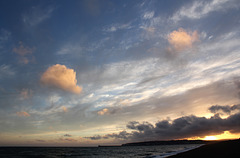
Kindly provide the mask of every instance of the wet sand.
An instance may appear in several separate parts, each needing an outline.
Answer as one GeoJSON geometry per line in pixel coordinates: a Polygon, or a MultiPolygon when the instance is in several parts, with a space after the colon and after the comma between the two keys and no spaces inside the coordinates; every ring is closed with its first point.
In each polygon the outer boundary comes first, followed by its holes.
{"type": "Polygon", "coordinates": [[[238,140],[229,140],[225,141],[217,142],[210,144],[204,145],[198,148],[185,152],[177,154],[178,155],[169,156],[169,158],[196,158],[200,157],[204,158],[213,157],[219,158],[223,157],[230,158],[239,158],[240,156],[240,139],[236,139],[238,140]]]}

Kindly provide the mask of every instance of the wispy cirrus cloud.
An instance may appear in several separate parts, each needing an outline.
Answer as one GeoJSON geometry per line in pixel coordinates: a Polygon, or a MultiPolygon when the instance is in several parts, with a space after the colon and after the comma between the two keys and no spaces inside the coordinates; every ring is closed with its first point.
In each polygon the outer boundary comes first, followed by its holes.
{"type": "Polygon", "coordinates": [[[235,8],[236,6],[236,4],[231,2],[237,2],[234,0],[214,0],[210,1],[195,1],[191,4],[184,6],[174,14],[173,15],[171,18],[174,22],[177,22],[181,20],[186,18],[189,19],[199,19],[206,16],[210,13],[218,11],[223,11],[227,9],[235,8]]]}
{"type": "Polygon", "coordinates": [[[145,12],[142,16],[143,19],[150,19],[154,17],[155,12],[153,11],[147,11],[149,12],[145,12]]]}
{"type": "Polygon", "coordinates": [[[2,64],[4,65],[0,65],[0,79],[5,77],[14,76],[15,75],[15,71],[12,69],[10,65],[2,64]]]}
{"type": "Polygon", "coordinates": [[[9,40],[11,36],[11,32],[8,31],[4,29],[1,29],[0,32],[0,49],[2,49],[5,45],[5,43],[9,40]]]}
{"type": "MultiPolygon", "coordinates": [[[[199,45],[198,53],[194,53],[195,59],[190,61],[186,67],[182,67],[179,69],[168,64],[163,63],[159,64],[157,59],[152,58],[143,60],[133,61],[129,61],[107,64],[100,68],[100,67],[81,75],[80,76],[81,81],[85,83],[92,83],[95,89],[94,93],[95,97],[91,98],[85,98],[79,102],[87,101],[88,102],[96,102],[94,105],[111,110],[107,107],[112,106],[120,105],[116,98],[116,93],[118,99],[123,100],[128,99],[128,106],[140,102],[149,97],[158,95],[163,96],[172,96],[177,95],[198,87],[205,86],[214,82],[221,80],[223,77],[227,79],[228,78],[239,72],[239,54],[237,41],[239,41],[238,37],[229,39],[224,36],[226,38],[220,38],[221,40],[212,41],[211,43],[202,41],[199,45]],[[223,50],[227,53],[224,58],[219,58],[217,55],[223,50]],[[89,76],[96,76],[90,78],[89,76]],[[98,78],[98,80],[94,79],[98,78]]],[[[186,50],[194,46],[198,39],[196,35],[194,36],[192,31],[182,31],[175,30],[176,34],[183,34],[187,42],[183,41],[175,36],[172,39],[172,43],[177,45],[172,46],[174,51],[179,47],[186,50]]]]}
{"type": "MultiPolygon", "coordinates": [[[[135,120],[144,120],[141,117],[143,114],[147,119],[155,122],[156,118],[161,119],[168,117],[175,119],[181,116],[187,116],[193,114],[198,117],[203,116],[208,116],[210,115],[208,110],[209,104],[213,103],[220,104],[234,104],[239,100],[236,97],[238,93],[235,83],[231,80],[212,83],[205,85],[207,83],[203,83],[204,86],[198,87],[201,83],[198,81],[190,86],[189,89],[185,85],[180,89],[176,87],[172,87],[161,89],[156,87],[161,87],[156,83],[161,82],[167,79],[165,79],[154,82],[155,86],[158,90],[154,93],[146,93],[137,87],[131,88],[132,90],[122,92],[117,95],[117,98],[113,96],[105,98],[105,101],[101,98],[92,104],[96,105],[100,105],[102,103],[101,107],[109,109],[107,115],[100,115],[102,117],[94,116],[104,122],[106,122],[102,120],[107,120],[108,124],[122,123],[122,121],[135,120]],[[124,98],[130,99],[124,105],[117,101],[117,99],[124,98]],[[170,92],[172,88],[173,92],[170,92]],[[150,95],[147,98],[146,95],[150,95]],[[114,109],[114,113],[112,112],[114,109]],[[185,106],[178,106],[183,105],[185,106]]],[[[144,90],[150,85],[142,85],[144,90]]],[[[95,96],[99,96],[97,92],[95,96]]],[[[179,85],[181,88],[182,84],[179,85]]],[[[94,115],[97,111],[93,113],[94,115]]]]}
{"type": "Polygon", "coordinates": [[[119,30],[130,29],[134,26],[131,25],[131,23],[128,23],[124,24],[113,24],[110,26],[105,27],[103,30],[105,32],[115,32],[119,30]]]}
{"type": "Polygon", "coordinates": [[[22,15],[22,21],[28,26],[35,26],[39,24],[45,20],[51,17],[53,12],[56,9],[53,7],[44,7],[44,8],[39,6],[36,6],[32,7],[26,12],[22,15]]]}
{"type": "Polygon", "coordinates": [[[82,54],[83,49],[79,44],[77,45],[68,44],[66,45],[65,45],[60,49],[59,50],[57,53],[59,55],[75,54],[82,54]]]}

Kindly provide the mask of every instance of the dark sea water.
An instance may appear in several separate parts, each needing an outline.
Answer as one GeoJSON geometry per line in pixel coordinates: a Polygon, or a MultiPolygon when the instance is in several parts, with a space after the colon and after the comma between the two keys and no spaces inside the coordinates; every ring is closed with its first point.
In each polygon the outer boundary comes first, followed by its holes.
{"type": "Polygon", "coordinates": [[[166,157],[170,155],[195,148],[200,146],[199,144],[195,145],[195,144],[189,145],[172,145],[150,146],[136,146],[114,147],[0,147],[0,158],[83,158],[126,158],[151,158],[166,157]]]}

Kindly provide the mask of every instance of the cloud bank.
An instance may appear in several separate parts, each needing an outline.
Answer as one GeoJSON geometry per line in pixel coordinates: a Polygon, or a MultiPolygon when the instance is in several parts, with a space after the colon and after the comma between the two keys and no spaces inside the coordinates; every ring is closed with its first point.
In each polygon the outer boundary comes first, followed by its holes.
{"type": "Polygon", "coordinates": [[[82,89],[81,87],[77,85],[76,72],[72,69],[68,68],[64,65],[57,64],[48,68],[42,75],[40,80],[43,84],[57,88],[73,93],[77,94],[81,93],[82,89]]]}
{"type": "MultiPolygon", "coordinates": [[[[219,114],[215,114],[215,115],[209,118],[203,117],[198,117],[193,115],[181,117],[173,120],[172,121],[166,120],[159,121],[154,125],[148,122],[141,123],[137,121],[131,121],[126,125],[127,129],[133,132],[129,132],[123,131],[117,134],[116,133],[104,135],[105,136],[101,136],[85,137],[88,139],[95,140],[102,139],[106,139],[113,138],[125,140],[139,141],[152,140],[162,140],[177,139],[181,139],[195,137],[203,137],[207,135],[216,135],[224,133],[224,131],[228,131],[231,133],[240,133],[240,113],[236,113],[224,119],[221,118],[219,114]]],[[[217,110],[226,108],[226,106],[221,106],[215,107],[217,106],[213,106],[209,108],[209,109],[215,112],[213,109],[215,109],[217,110]]],[[[235,106],[228,106],[232,110],[239,109],[239,106],[233,105],[235,106]]]]}

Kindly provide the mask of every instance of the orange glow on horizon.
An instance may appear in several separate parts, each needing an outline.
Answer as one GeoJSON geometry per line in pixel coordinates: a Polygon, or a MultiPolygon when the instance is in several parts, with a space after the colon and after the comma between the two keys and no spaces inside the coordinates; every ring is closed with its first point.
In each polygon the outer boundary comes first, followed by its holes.
{"type": "Polygon", "coordinates": [[[233,134],[228,131],[224,131],[224,133],[219,135],[210,135],[203,137],[196,137],[188,138],[188,140],[222,140],[226,139],[224,140],[229,139],[239,139],[240,137],[240,133],[233,134]]]}
{"type": "Polygon", "coordinates": [[[224,139],[239,139],[240,137],[240,133],[233,134],[228,131],[224,131],[224,133],[220,135],[216,135],[217,139],[221,139],[219,140],[224,139]]]}
{"type": "Polygon", "coordinates": [[[217,140],[217,137],[213,136],[206,136],[202,139],[205,140],[217,140]]]}

